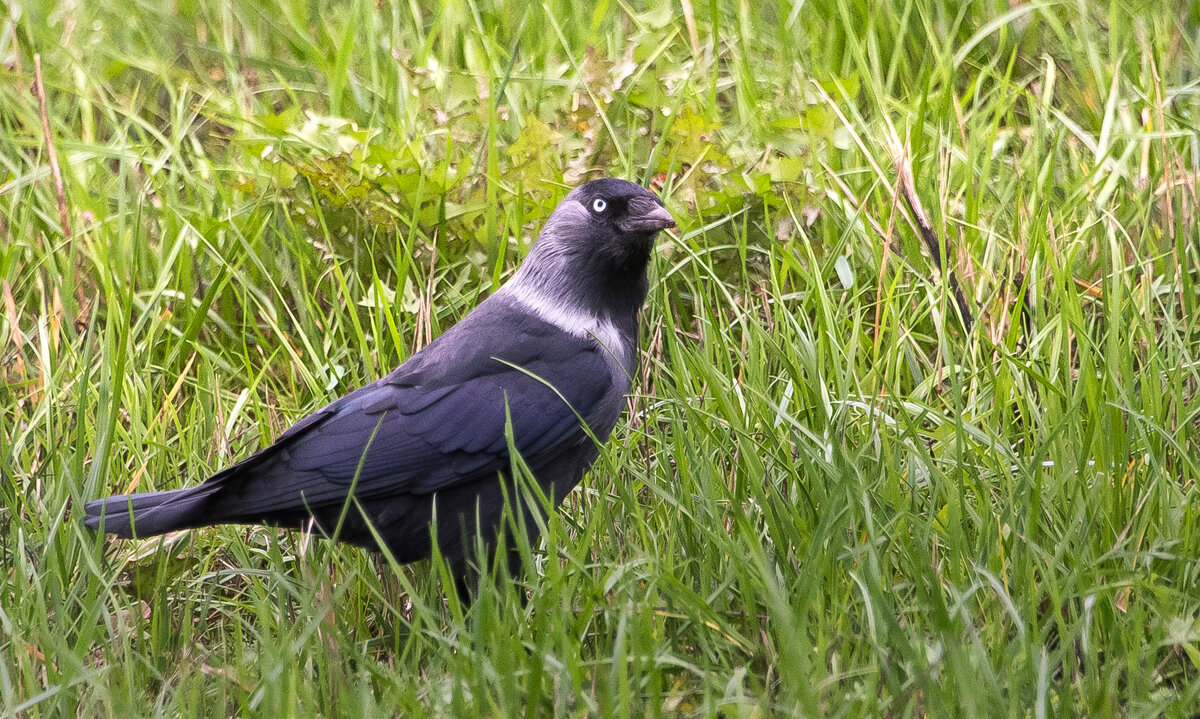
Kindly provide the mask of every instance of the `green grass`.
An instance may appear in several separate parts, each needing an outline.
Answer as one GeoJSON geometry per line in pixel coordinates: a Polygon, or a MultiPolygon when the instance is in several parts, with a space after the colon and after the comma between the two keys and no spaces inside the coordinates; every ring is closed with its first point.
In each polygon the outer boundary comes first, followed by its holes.
{"type": "Polygon", "coordinates": [[[83,3],[16,0],[0,25],[0,713],[24,716],[431,716],[1190,717],[1200,708],[1200,202],[1200,8],[1190,3],[810,0],[806,2],[687,2],[648,12],[629,3],[398,2],[267,0],[83,3]],[[681,225],[655,259],[639,380],[627,414],[587,481],[550,520],[527,585],[489,584],[470,613],[446,601],[438,564],[395,568],[379,557],[295,533],[231,526],[136,543],[100,539],[82,526],[79,503],[108,493],[189,485],[269,442],[297,418],[393,367],[468,311],[510,273],[566,188],[600,172],[654,184],[681,225]],[[952,255],[978,322],[967,332],[895,190],[894,138],[907,139],[917,192],[952,255]],[[33,83],[33,55],[40,52],[71,232],[63,235],[33,83]]]}

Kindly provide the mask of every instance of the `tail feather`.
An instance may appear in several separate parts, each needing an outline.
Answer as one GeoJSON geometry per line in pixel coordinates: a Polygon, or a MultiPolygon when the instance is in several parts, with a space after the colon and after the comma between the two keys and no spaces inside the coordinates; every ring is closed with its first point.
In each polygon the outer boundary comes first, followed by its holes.
{"type": "Polygon", "coordinates": [[[168,532],[204,526],[219,522],[223,519],[205,511],[205,505],[217,487],[210,482],[188,489],[114,496],[90,502],[85,507],[85,525],[93,529],[102,529],[121,538],[147,537],[160,535],[168,532]]]}

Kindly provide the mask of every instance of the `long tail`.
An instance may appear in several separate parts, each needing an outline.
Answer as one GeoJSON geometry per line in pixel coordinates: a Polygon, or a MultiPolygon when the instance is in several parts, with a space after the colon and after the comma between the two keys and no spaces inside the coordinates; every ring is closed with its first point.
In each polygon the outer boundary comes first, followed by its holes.
{"type": "Polygon", "coordinates": [[[114,496],[90,502],[85,507],[85,525],[93,529],[101,529],[122,538],[147,537],[160,535],[168,532],[204,526],[222,521],[205,510],[205,505],[218,487],[215,483],[207,482],[188,489],[114,496]]]}

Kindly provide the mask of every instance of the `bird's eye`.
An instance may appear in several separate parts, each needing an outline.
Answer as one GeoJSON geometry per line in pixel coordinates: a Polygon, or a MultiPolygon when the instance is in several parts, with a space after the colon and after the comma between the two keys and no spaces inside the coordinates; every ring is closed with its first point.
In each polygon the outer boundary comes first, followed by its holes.
{"type": "Polygon", "coordinates": [[[607,203],[604,199],[600,198],[596,198],[592,204],[592,208],[594,212],[599,213],[603,213],[607,208],[607,203]]]}

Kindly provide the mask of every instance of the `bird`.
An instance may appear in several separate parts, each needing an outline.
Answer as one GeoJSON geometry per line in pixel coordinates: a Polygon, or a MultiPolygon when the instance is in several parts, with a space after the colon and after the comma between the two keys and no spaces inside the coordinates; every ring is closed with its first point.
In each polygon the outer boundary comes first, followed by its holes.
{"type": "MultiPolygon", "coordinates": [[[[386,549],[401,565],[431,557],[436,546],[452,572],[455,592],[467,603],[479,572],[474,553],[477,537],[488,552],[496,552],[504,526],[505,497],[516,498],[511,446],[554,508],[580,482],[618,422],[636,371],[641,311],[648,293],[648,270],[657,234],[677,224],[658,196],[635,182],[605,177],[574,187],[554,209],[523,261],[507,281],[459,321],[387,375],[300,419],[267,447],[189,488],[112,496],[85,504],[85,526],[127,539],[224,524],[256,524],[296,529],[315,528],[331,539],[374,550],[386,549]]],[[[526,506],[523,524],[532,544],[539,534],[532,510],[526,506]]],[[[512,541],[504,558],[515,577],[522,567],[512,541]]]]}

